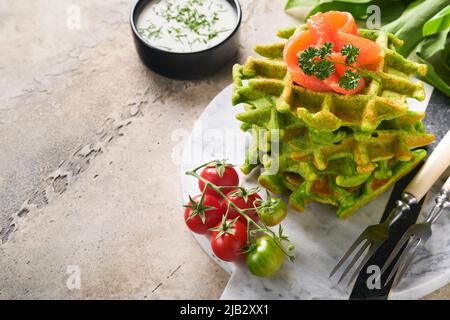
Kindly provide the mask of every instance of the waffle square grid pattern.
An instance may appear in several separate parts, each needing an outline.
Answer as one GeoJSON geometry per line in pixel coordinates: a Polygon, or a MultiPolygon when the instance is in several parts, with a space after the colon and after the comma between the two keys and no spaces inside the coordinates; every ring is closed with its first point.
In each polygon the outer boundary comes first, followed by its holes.
{"type": "Polygon", "coordinates": [[[376,30],[359,30],[359,35],[376,42],[382,49],[382,61],[376,70],[369,72],[370,81],[361,93],[347,96],[328,92],[315,92],[295,84],[282,57],[287,38],[307,28],[303,26],[281,30],[278,35],[284,42],[258,46],[254,49],[262,58],[249,57],[244,65],[236,64],[233,68],[233,105],[244,104],[244,111],[236,116],[242,123],[241,128],[252,135],[252,142],[247,151],[246,160],[241,169],[246,175],[256,168],[263,168],[259,178],[259,184],[276,194],[290,192],[289,205],[297,211],[303,211],[308,201],[315,201],[337,206],[337,217],[346,218],[386,190],[415,167],[426,155],[426,151],[420,148],[434,141],[434,135],[426,133],[422,121],[424,113],[409,111],[406,98],[411,97],[421,101],[426,97],[422,82],[411,82],[411,76],[427,74],[426,66],[406,59],[396,52],[396,48],[402,45],[402,41],[391,34],[376,30]],[[278,155],[274,156],[271,144],[271,138],[274,131],[279,136],[278,155]],[[270,168],[278,168],[275,174],[270,168]]]}

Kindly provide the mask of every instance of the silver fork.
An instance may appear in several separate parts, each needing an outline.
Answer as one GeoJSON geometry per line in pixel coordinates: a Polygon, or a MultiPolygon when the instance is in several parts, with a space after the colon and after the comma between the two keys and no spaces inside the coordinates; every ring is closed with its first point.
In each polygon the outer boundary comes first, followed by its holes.
{"type": "Polygon", "coordinates": [[[417,203],[417,200],[413,197],[406,193],[402,193],[402,200],[396,200],[396,207],[391,212],[386,220],[382,223],[370,226],[365,229],[335,266],[331,272],[329,277],[333,277],[335,273],[339,270],[350,257],[352,258],[345,268],[338,281],[338,285],[342,281],[356,265],[355,269],[346,285],[348,286],[353,282],[354,278],[358,275],[362,268],[389,236],[389,230],[391,225],[401,217],[401,215],[410,210],[410,205],[417,203]],[[358,263],[361,257],[366,252],[369,247],[369,250],[362,260],[358,263]]]}
{"type": "Polygon", "coordinates": [[[384,284],[385,286],[395,276],[392,288],[397,285],[412,261],[415,255],[425,244],[432,234],[431,225],[439,219],[445,208],[450,207],[450,177],[449,177],[442,188],[439,195],[435,199],[436,203],[430,211],[423,222],[415,224],[409,227],[389,256],[381,270],[381,275],[384,274],[402,248],[407,245],[396,262],[384,284]]]}
{"type": "Polygon", "coordinates": [[[418,173],[408,185],[402,194],[401,200],[396,201],[396,206],[391,212],[385,222],[367,227],[351,246],[330,273],[331,278],[337,271],[343,267],[345,262],[349,262],[338,280],[338,285],[349,273],[356,266],[355,270],[347,283],[348,287],[353,281],[367,262],[388,237],[390,226],[394,224],[402,215],[410,211],[410,206],[419,202],[434,183],[446,169],[450,164],[450,152],[447,151],[450,149],[450,130],[449,130],[429,157],[418,173]],[[365,254],[364,259],[360,258],[365,254]]]}

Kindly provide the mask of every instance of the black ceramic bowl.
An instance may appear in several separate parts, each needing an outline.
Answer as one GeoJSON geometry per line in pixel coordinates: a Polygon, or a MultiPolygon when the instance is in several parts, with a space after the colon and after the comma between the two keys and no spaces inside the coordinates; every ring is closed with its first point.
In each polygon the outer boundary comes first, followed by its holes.
{"type": "Polygon", "coordinates": [[[235,27],[228,37],[218,44],[205,50],[185,53],[181,53],[166,51],[155,47],[146,42],[137,31],[137,21],[140,14],[146,5],[155,0],[139,0],[133,7],[131,13],[130,22],[136,48],[139,55],[144,64],[152,70],[164,76],[179,79],[193,79],[208,75],[216,71],[237,54],[240,36],[239,32],[242,16],[241,8],[238,0],[227,0],[236,12],[237,17],[235,27]]]}

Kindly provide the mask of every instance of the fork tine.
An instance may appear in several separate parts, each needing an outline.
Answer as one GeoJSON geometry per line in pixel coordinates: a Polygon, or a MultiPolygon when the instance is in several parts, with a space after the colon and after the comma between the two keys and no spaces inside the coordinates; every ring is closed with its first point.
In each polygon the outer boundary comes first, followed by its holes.
{"type": "Polygon", "coordinates": [[[367,240],[364,243],[354,256],[351,261],[347,266],[341,276],[338,281],[338,284],[345,278],[348,273],[356,263],[364,252],[366,251],[367,247],[371,245],[372,242],[367,240]]]}
{"type": "Polygon", "coordinates": [[[415,241],[412,240],[414,239],[409,239],[407,246],[405,248],[396,262],[389,275],[387,279],[384,284],[385,287],[391,280],[395,275],[400,266],[403,262],[405,258],[407,258],[409,250],[413,247],[415,241]]]}
{"type": "Polygon", "coordinates": [[[347,284],[347,287],[349,287],[353,282],[359,274],[368,261],[373,255],[381,245],[381,243],[377,245],[372,244],[372,246],[369,251],[364,258],[355,271],[350,279],[347,284]]]}
{"type": "Polygon", "coordinates": [[[400,265],[398,270],[395,276],[394,281],[392,287],[396,287],[400,281],[406,271],[414,258],[416,253],[420,247],[422,247],[423,242],[420,238],[418,242],[417,240],[415,245],[402,260],[403,260],[402,264],[400,265]]]}
{"type": "Polygon", "coordinates": [[[411,236],[411,234],[410,229],[408,229],[401,238],[398,242],[386,261],[381,270],[381,275],[383,275],[392,263],[392,262],[406,243],[408,242],[411,236]]]}
{"type": "Polygon", "coordinates": [[[330,278],[340,269],[343,264],[348,258],[359,246],[366,238],[362,237],[362,233],[355,241],[347,251],[342,257],[336,265],[331,272],[329,276],[330,278]]]}

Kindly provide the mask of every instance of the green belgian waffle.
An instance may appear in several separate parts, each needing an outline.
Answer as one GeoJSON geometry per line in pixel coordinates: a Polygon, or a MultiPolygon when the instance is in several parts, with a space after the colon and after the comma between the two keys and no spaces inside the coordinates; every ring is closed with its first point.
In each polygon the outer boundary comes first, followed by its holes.
{"type": "MultiPolygon", "coordinates": [[[[259,59],[250,57],[244,65],[234,65],[233,70],[234,87],[233,96],[233,105],[243,103],[246,110],[236,116],[242,123],[242,129],[253,133],[253,143],[247,151],[246,161],[241,168],[246,174],[261,164],[268,170],[277,160],[279,169],[277,174],[268,174],[267,170],[260,175],[259,180],[261,185],[278,194],[290,190],[289,204],[296,210],[302,211],[306,201],[317,201],[338,206],[337,217],[345,218],[387,189],[416,166],[426,155],[425,150],[417,149],[434,141],[434,136],[426,133],[422,124],[424,113],[409,111],[406,98],[410,97],[420,100],[426,98],[422,83],[409,80],[412,75],[424,75],[427,71],[426,66],[407,60],[394,51],[403,42],[391,34],[372,30],[360,30],[359,35],[377,42],[382,49],[382,62],[379,69],[370,73],[371,80],[361,93],[349,96],[332,93],[314,92],[294,84],[282,58],[283,50],[286,42],[274,44],[257,46],[255,51],[264,58],[259,59]],[[263,151],[270,154],[269,137],[261,135],[262,130],[278,129],[280,137],[280,153],[277,159],[261,155],[263,151]]],[[[277,35],[288,40],[295,32],[303,30],[305,26],[282,30],[277,35]]]]}

